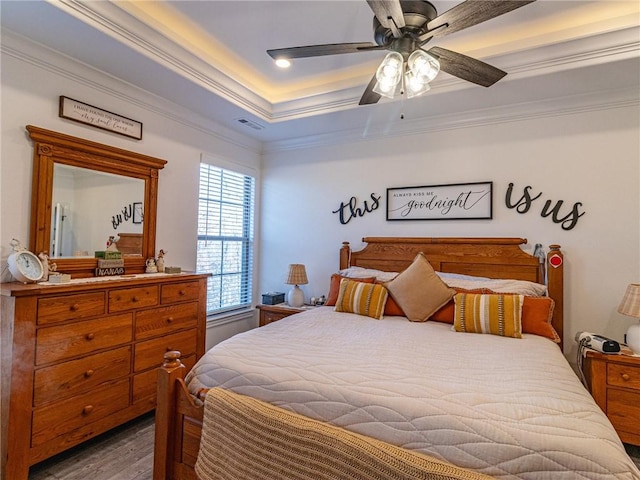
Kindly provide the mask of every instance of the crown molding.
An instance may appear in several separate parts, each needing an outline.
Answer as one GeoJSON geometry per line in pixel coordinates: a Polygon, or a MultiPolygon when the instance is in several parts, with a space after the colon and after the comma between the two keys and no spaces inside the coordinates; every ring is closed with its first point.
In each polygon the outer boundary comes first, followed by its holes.
{"type": "MultiPolygon", "coordinates": [[[[126,12],[112,2],[82,2],[78,0],[58,0],[52,4],[189,80],[268,123],[287,121],[356,108],[364,85],[369,82],[369,78],[363,78],[359,85],[288,101],[272,103],[193,54],[126,12]]],[[[630,55],[637,55],[640,35],[640,27],[636,26],[623,29],[485,59],[519,78],[550,73],[569,68],[576,68],[596,63],[626,58],[630,55]]],[[[470,87],[468,83],[453,77],[447,76],[433,82],[429,96],[470,87]]]]}
{"type": "Polygon", "coordinates": [[[20,35],[5,28],[2,32],[2,40],[0,44],[0,52],[4,54],[58,76],[65,78],[124,101],[172,121],[256,154],[260,154],[262,150],[261,142],[231,130],[224,126],[144,90],[123,81],[20,35]]]}

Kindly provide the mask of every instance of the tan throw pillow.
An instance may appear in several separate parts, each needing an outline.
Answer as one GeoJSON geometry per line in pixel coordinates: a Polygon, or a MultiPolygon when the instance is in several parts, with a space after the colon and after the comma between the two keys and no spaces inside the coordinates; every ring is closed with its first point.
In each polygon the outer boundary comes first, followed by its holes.
{"type": "Polygon", "coordinates": [[[409,320],[419,322],[427,321],[429,317],[444,305],[456,294],[455,290],[448,287],[435,272],[423,253],[419,253],[409,267],[399,274],[392,280],[383,284],[409,320]]]}
{"type": "Polygon", "coordinates": [[[459,332],[476,333],[481,333],[518,338],[522,338],[522,329],[521,318],[524,295],[494,294],[472,294],[458,293],[455,297],[455,308],[454,329],[459,332]]]}
{"type": "Polygon", "coordinates": [[[335,306],[335,311],[340,312],[352,313],[360,315],[367,316],[377,319],[381,319],[383,315],[385,306],[388,296],[388,291],[382,284],[369,284],[344,278],[340,281],[340,288],[337,300],[335,306]]]}

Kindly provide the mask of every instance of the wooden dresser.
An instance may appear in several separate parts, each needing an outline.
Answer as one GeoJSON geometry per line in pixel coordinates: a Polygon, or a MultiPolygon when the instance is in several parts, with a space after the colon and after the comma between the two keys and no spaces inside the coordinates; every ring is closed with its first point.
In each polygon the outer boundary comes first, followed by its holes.
{"type": "Polygon", "coordinates": [[[590,391],[596,402],[605,413],[618,433],[623,442],[640,446],[640,357],[610,354],[605,354],[593,351],[589,351],[583,365],[584,371],[590,391]]]}
{"type": "MultiPolygon", "coordinates": [[[[26,480],[30,466],[153,409],[156,395],[156,371],[166,351],[179,350],[183,355],[182,360],[189,369],[203,354],[205,346],[206,296],[207,275],[182,273],[174,275],[159,274],[139,275],[131,278],[78,280],[69,284],[49,286],[12,283],[2,284],[2,359],[3,397],[10,386],[8,418],[3,417],[3,439],[7,439],[4,479],[26,480]]],[[[3,398],[3,411],[8,400],[3,398]]]]}

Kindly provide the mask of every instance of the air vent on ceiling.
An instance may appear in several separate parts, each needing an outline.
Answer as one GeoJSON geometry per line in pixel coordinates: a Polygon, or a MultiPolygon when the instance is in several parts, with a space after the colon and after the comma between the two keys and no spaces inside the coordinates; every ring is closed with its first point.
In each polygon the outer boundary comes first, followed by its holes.
{"type": "Polygon", "coordinates": [[[243,118],[239,118],[235,120],[243,125],[253,129],[256,130],[263,130],[265,127],[262,125],[255,122],[254,121],[243,118]]]}

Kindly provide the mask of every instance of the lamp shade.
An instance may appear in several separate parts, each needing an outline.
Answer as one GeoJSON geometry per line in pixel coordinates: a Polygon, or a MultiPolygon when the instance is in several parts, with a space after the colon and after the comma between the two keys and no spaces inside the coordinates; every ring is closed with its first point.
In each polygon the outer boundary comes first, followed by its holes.
{"type": "Polygon", "coordinates": [[[302,264],[289,264],[289,271],[287,279],[285,283],[291,285],[303,285],[308,283],[305,266],[302,264]]]}
{"type": "MultiPolygon", "coordinates": [[[[624,296],[618,308],[618,312],[625,315],[633,317],[640,318],[640,284],[629,284],[627,288],[624,296]]],[[[636,356],[640,356],[640,323],[636,323],[631,325],[627,331],[626,338],[626,343],[633,351],[636,356]]]]}
{"type": "Polygon", "coordinates": [[[618,312],[625,315],[640,318],[640,284],[630,284],[627,288],[623,298],[618,308],[618,312]]]}

